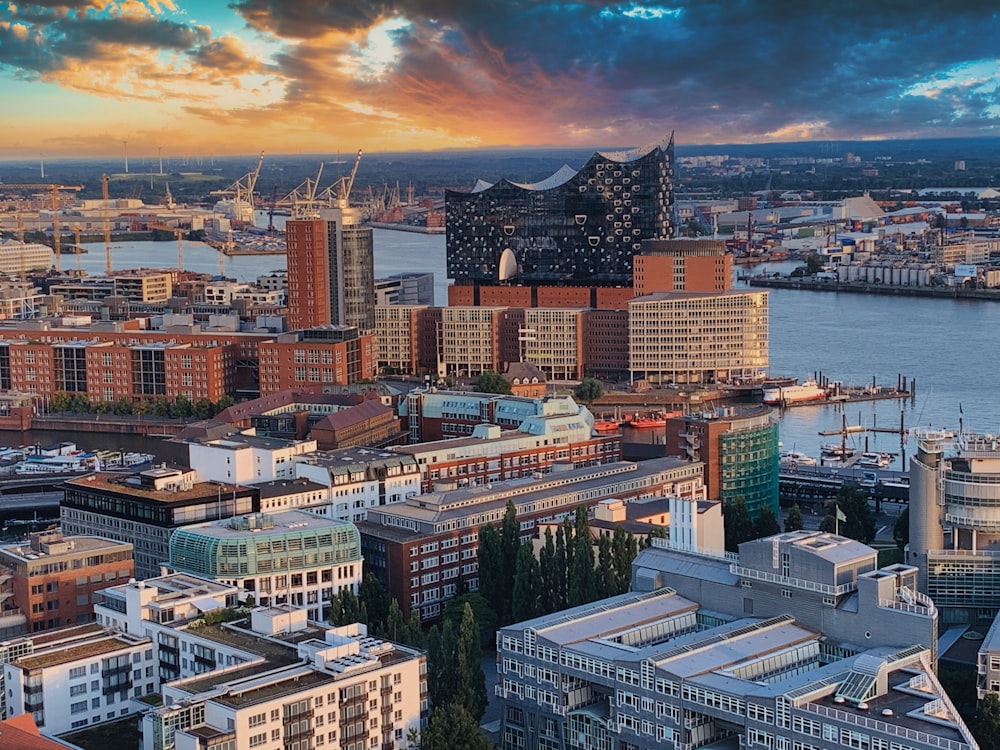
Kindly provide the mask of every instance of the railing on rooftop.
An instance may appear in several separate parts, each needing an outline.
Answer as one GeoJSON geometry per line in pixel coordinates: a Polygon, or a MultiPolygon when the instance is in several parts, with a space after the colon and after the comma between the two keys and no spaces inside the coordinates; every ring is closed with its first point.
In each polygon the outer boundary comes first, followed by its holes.
{"type": "MultiPolygon", "coordinates": [[[[907,728],[896,724],[892,724],[865,716],[809,702],[802,707],[806,710],[839,721],[852,724],[876,731],[910,740],[946,750],[972,750],[972,745],[936,735],[907,728]]],[[[956,730],[961,730],[965,725],[956,725],[956,730]]]]}
{"type": "Polygon", "coordinates": [[[743,567],[737,564],[731,564],[730,571],[734,574],[741,577],[754,579],[778,585],[812,591],[834,596],[839,596],[857,591],[857,583],[853,582],[837,585],[825,584],[813,581],[774,574],[770,572],[757,570],[743,567]]]}

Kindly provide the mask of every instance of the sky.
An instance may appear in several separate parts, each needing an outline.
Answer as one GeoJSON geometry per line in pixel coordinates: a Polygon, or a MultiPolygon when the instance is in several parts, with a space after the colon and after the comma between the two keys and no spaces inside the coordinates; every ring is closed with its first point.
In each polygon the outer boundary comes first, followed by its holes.
{"type": "Polygon", "coordinates": [[[1000,135],[1000,6],[993,0],[680,0],[664,4],[587,0],[0,0],[0,158],[79,156],[207,156],[258,153],[326,153],[510,146],[600,147],[645,145],[673,130],[680,144],[1000,135]]]}

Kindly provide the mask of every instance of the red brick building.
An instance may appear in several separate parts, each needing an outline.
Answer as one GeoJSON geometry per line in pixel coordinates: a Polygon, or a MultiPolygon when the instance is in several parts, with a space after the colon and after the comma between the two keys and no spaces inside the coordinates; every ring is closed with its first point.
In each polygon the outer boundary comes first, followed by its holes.
{"type": "Polygon", "coordinates": [[[259,374],[260,394],[264,396],[280,391],[327,385],[346,385],[374,377],[378,374],[374,335],[360,335],[354,326],[325,326],[280,335],[275,340],[260,344],[259,350],[259,374]]]}
{"type": "Polygon", "coordinates": [[[10,571],[9,585],[13,592],[13,601],[26,618],[26,633],[34,633],[93,621],[94,594],[101,589],[126,582],[134,576],[133,544],[91,536],[65,536],[59,531],[32,533],[28,542],[0,547],[0,566],[10,571]]]}
{"type": "Polygon", "coordinates": [[[327,221],[320,219],[286,221],[288,324],[292,330],[310,328],[331,323],[329,302],[331,293],[328,266],[329,242],[327,221]]]}

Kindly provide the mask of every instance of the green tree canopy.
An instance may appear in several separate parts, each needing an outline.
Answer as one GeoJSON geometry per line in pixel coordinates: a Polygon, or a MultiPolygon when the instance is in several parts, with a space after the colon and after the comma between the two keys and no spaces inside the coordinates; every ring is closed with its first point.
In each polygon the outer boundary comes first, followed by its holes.
{"type": "Polygon", "coordinates": [[[531,542],[524,542],[518,551],[514,575],[512,599],[512,621],[519,622],[533,618],[541,613],[541,575],[539,563],[534,554],[531,542]]]}
{"type": "Polygon", "coordinates": [[[480,727],[477,721],[459,701],[455,701],[435,708],[431,715],[427,728],[420,733],[420,750],[493,750],[493,746],[480,727]]]}
{"type": "Polygon", "coordinates": [[[724,505],[724,523],[725,545],[726,550],[730,552],[738,552],[739,544],[753,538],[754,526],[747,509],[743,498],[738,498],[724,505]]]}
{"type": "Polygon", "coordinates": [[[804,528],[804,520],[801,510],[797,504],[794,504],[789,511],[788,515],[785,520],[784,527],[785,532],[790,532],[800,530],[804,528]]]}
{"type": "Polygon", "coordinates": [[[474,385],[475,392],[484,393],[510,394],[511,390],[510,383],[497,372],[490,370],[485,370],[477,379],[474,385]]]}
{"type": "Polygon", "coordinates": [[[589,405],[600,398],[604,392],[603,385],[600,380],[592,377],[587,377],[573,389],[573,395],[577,401],[585,403],[589,405]]]}
{"type": "Polygon", "coordinates": [[[976,711],[974,734],[979,743],[981,750],[1000,750],[1000,696],[995,692],[989,692],[979,701],[976,711]]]}
{"type": "Polygon", "coordinates": [[[876,530],[876,522],[874,513],[868,503],[867,495],[861,488],[851,485],[846,485],[837,493],[831,513],[835,516],[838,507],[846,520],[839,520],[839,534],[860,541],[866,544],[870,542],[875,538],[876,530]]]}
{"type": "Polygon", "coordinates": [[[753,523],[753,534],[754,538],[762,538],[778,534],[781,530],[778,522],[770,505],[764,505],[760,510],[756,518],[753,523]]]}

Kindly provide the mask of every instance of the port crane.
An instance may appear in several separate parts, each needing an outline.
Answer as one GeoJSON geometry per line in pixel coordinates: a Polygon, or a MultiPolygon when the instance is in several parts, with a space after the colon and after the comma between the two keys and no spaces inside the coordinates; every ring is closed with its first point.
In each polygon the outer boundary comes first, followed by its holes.
{"type": "Polygon", "coordinates": [[[279,201],[276,205],[291,208],[294,218],[299,219],[317,217],[321,208],[347,208],[362,155],[362,151],[359,148],[350,174],[339,178],[331,185],[320,191],[318,186],[321,179],[324,165],[321,163],[315,179],[308,178],[279,201]]]}
{"type": "Polygon", "coordinates": [[[254,193],[264,157],[265,152],[261,151],[258,160],[254,169],[238,179],[225,189],[213,191],[210,194],[222,197],[232,197],[235,218],[239,219],[240,212],[244,206],[249,207],[250,217],[250,224],[253,225],[254,193]]]}
{"type": "Polygon", "coordinates": [[[50,191],[52,203],[53,231],[53,250],[55,258],[55,267],[57,272],[61,272],[61,243],[59,223],[59,211],[61,207],[60,191],[72,191],[77,192],[83,189],[83,185],[65,185],[49,183],[0,183],[0,193],[7,191],[50,191]]]}

